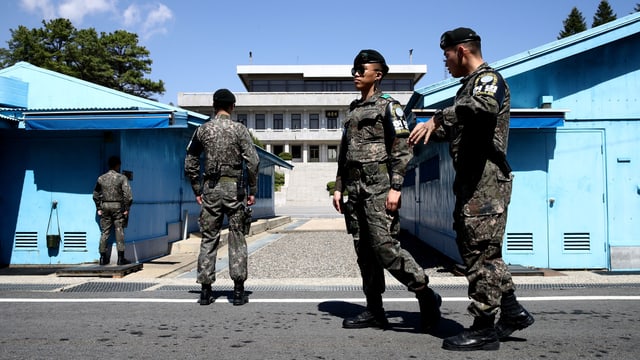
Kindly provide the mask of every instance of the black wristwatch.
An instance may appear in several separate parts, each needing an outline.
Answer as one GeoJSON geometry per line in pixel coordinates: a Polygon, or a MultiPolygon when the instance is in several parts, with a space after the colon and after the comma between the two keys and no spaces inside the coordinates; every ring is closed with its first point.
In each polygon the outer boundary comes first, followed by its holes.
{"type": "Polygon", "coordinates": [[[391,184],[391,189],[398,191],[401,191],[402,187],[402,184],[391,184]]]}

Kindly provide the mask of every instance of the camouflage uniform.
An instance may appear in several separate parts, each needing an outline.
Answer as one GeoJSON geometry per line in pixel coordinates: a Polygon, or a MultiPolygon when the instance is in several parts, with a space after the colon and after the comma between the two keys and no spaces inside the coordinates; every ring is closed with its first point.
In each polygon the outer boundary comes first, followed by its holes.
{"type": "Polygon", "coordinates": [[[357,259],[363,281],[363,289],[368,298],[375,298],[385,291],[384,269],[388,270],[392,275],[412,291],[429,283],[424,271],[407,251],[402,249],[398,240],[399,228],[399,215],[397,211],[391,213],[386,210],[385,203],[392,183],[402,185],[407,164],[412,156],[407,143],[408,131],[401,105],[391,97],[376,90],[375,94],[363,103],[356,100],[352,102],[346,118],[341,142],[335,191],[348,191],[347,201],[343,206],[347,230],[353,236],[357,259]]]}
{"type": "Polygon", "coordinates": [[[93,193],[93,199],[97,209],[103,211],[100,218],[101,236],[99,246],[100,253],[107,253],[107,243],[110,235],[111,227],[114,226],[115,230],[116,243],[118,252],[122,252],[125,250],[124,235],[124,225],[127,219],[122,212],[129,211],[133,201],[132,193],[126,176],[114,170],[110,170],[98,178],[93,193]]]}
{"type": "Polygon", "coordinates": [[[195,131],[187,149],[185,161],[185,174],[189,177],[194,194],[202,196],[202,207],[199,220],[202,237],[197,269],[197,282],[201,284],[212,284],[215,280],[215,266],[224,214],[228,216],[229,228],[228,240],[230,264],[230,277],[235,281],[245,281],[247,277],[247,245],[243,231],[244,211],[246,195],[243,179],[243,159],[247,170],[247,179],[250,195],[255,195],[257,191],[257,176],[259,159],[251,137],[246,127],[239,123],[232,121],[229,115],[223,114],[215,117],[201,126],[195,131]],[[204,182],[200,182],[200,156],[204,151],[204,182]]]}
{"type": "Polygon", "coordinates": [[[470,312],[475,313],[474,308],[484,311],[492,311],[500,306],[501,294],[515,288],[507,267],[502,258],[502,245],[512,187],[512,175],[506,159],[506,154],[509,126],[510,102],[510,94],[508,86],[500,74],[484,63],[473,72],[461,80],[462,86],[457,93],[454,105],[436,113],[435,120],[440,125],[432,136],[434,140],[445,140],[450,142],[450,152],[456,174],[453,187],[456,198],[454,213],[454,228],[457,234],[457,244],[466,268],[466,276],[469,282],[469,297],[475,301],[469,307],[470,312]]]}

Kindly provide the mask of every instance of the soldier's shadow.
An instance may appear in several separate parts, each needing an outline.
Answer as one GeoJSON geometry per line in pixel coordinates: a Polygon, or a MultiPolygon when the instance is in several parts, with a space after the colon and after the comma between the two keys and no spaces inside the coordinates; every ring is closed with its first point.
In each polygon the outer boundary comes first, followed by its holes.
{"type": "MultiPolygon", "coordinates": [[[[420,322],[420,315],[419,311],[414,312],[400,311],[385,311],[389,322],[389,326],[386,330],[393,331],[415,333],[422,333],[420,322]]],[[[341,301],[326,301],[318,304],[318,310],[339,318],[343,319],[357,315],[365,310],[365,306],[341,301]]],[[[448,319],[443,316],[440,320],[438,324],[429,334],[442,339],[458,334],[464,329],[463,325],[454,320],[448,319]]]]}

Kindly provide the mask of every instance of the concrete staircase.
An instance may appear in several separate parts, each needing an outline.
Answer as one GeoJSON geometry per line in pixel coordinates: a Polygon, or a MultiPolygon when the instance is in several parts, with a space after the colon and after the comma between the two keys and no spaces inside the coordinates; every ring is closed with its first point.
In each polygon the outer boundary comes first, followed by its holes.
{"type": "Polygon", "coordinates": [[[327,204],[330,200],[330,195],[326,189],[327,183],[335,180],[337,168],[337,163],[293,163],[294,167],[288,174],[288,178],[286,184],[286,206],[297,206],[295,205],[307,206],[311,204],[327,204]]]}

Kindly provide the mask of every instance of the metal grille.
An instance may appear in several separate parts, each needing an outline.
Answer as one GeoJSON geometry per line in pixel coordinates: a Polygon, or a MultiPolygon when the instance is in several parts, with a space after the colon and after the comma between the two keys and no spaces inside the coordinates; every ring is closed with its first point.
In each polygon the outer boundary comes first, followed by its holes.
{"type": "Polygon", "coordinates": [[[563,247],[564,251],[569,252],[586,252],[590,251],[590,233],[565,233],[563,240],[563,247]]]}
{"type": "Polygon", "coordinates": [[[15,232],[15,250],[33,250],[37,249],[37,232],[15,232]]]}
{"type": "Polygon", "coordinates": [[[116,282],[87,282],[68,288],[62,289],[62,292],[129,292],[142,291],[156,284],[152,283],[138,283],[116,282]]]}
{"type": "Polygon", "coordinates": [[[0,291],[51,291],[56,290],[65,286],[68,284],[0,284],[0,291]]]}
{"type": "Polygon", "coordinates": [[[64,232],[63,251],[68,252],[83,252],[87,250],[87,239],[86,232],[64,232]]]}
{"type": "Polygon", "coordinates": [[[514,252],[533,252],[533,233],[507,233],[507,251],[514,252]]]}

